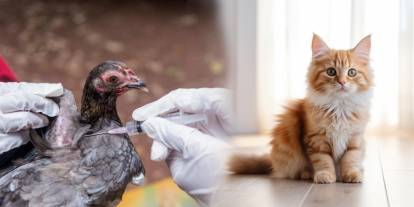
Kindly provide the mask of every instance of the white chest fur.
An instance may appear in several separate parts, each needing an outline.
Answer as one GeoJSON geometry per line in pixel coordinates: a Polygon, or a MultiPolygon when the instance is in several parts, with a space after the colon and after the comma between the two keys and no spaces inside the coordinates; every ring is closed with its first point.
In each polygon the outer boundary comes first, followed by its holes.
{"type": "Polygon", "coordinates": [[[326,113],[329,114],[328,120],[325,120],[321,126],[326,132],[326,135],[330,142],[333,155],[333,157],[336,161],[340,159],[347,148],[348,143],[352,136],[362,134],[367,123],[352,120],[353,114],[368,114],[371,96],[372,96],[372,91],[370,90],[362,93],[358,93],[346,96],[341,96],[334,94],[322,94],[312,91],[311,90],[308,94],[309,101],[326,113]]]}
{"type": "Polygon", "coordinates": [[[328,125],[322,127],[325,127],[326,133],[327,138],[330,140],[331,147],[334,160],[336,161],[340,159],[347,148],[348,143],[351,137],[352,136],[360,131],[359,127],[355,126],[351,123],[345,120],[337,120],[339,121],[335,121],[328,125]]]}

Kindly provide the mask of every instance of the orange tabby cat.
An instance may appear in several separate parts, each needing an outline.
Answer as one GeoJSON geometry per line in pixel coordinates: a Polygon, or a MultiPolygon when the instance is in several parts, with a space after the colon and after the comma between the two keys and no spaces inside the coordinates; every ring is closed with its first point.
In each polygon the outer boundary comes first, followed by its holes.
{"type": "Polygon", "coordinates": [[[239,174],[248,174],[269,173],[278,178],[292,178],[311,179],[317,183],[332,183],[338,181],[354,183],[362,182],[362,162],[364,151],[364,145],[363,134],[369,118],[369,111],[373,85],[373,74],[369,64],[369,56],[371,44],[370,35],[364,38],[351,50],[335,50],[328,47],[319,36],[314,34],[312,42],[312,58],[307,77],[308,88],[306,98],[299,100],[293,101],[286,107],[286,111],[277,118],[278,123],[272,134],[273,138],[271,142],[272,149],[270,154],[258,157],[246,156],[235,156],[230,162],[230,171],[239,174]]]}

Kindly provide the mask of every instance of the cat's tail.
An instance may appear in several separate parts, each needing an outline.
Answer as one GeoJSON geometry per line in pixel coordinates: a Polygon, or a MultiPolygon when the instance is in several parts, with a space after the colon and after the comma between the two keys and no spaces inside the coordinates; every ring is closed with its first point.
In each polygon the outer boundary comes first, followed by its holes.
{"type": "Polygon", "coordinates": [[[251,155],[235,155],[231,157],[228,165],[229,167],[229,171],[235,174],[270,174],[272,171],[272,166],[269,154],[264,154],[266,155],[255,155],[257,156],[251,155]]]}

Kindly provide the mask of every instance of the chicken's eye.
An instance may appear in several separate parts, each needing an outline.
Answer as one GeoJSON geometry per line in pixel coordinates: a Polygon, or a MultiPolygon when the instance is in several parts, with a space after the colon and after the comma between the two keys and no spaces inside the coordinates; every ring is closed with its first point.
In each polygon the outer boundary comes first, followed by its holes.
{"type": "Polygon", "coordinates": [[[110,81],[108,82],[115,84],[113,83],[117,83],[119,79],[118,78],[117,76],[110,76],[108,80],[110,81]]]}
{"type": "Polygon", "coordinates": [[[336,70],[333,68],[331,67],[327,69],[326,72],[328,76],[335,76],[336,74],[336,70]]]}

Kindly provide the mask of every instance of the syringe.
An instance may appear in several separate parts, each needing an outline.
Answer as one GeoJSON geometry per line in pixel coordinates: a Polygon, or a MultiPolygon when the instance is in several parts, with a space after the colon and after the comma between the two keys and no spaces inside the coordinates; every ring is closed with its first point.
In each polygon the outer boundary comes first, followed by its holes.
{"type": "MultiPolygon", "coordinates": [[[[205,114],[192,114],[180,112],[173,112],[175,113],[171,113],[160,116],[161,117],[173,122],[180,124],[185,125],[193,124],[198,122],[207,121],[207,118],[205,114]]],[[[102,134],[127,134],[131,136],[134,135],[143,133],[143,131],[141,127],[141,125],[143,121],[128,121],[124,127],[115,128],[102,133],[98,133],[87,135],[85,136],[92,136],[102,134]]]]}

